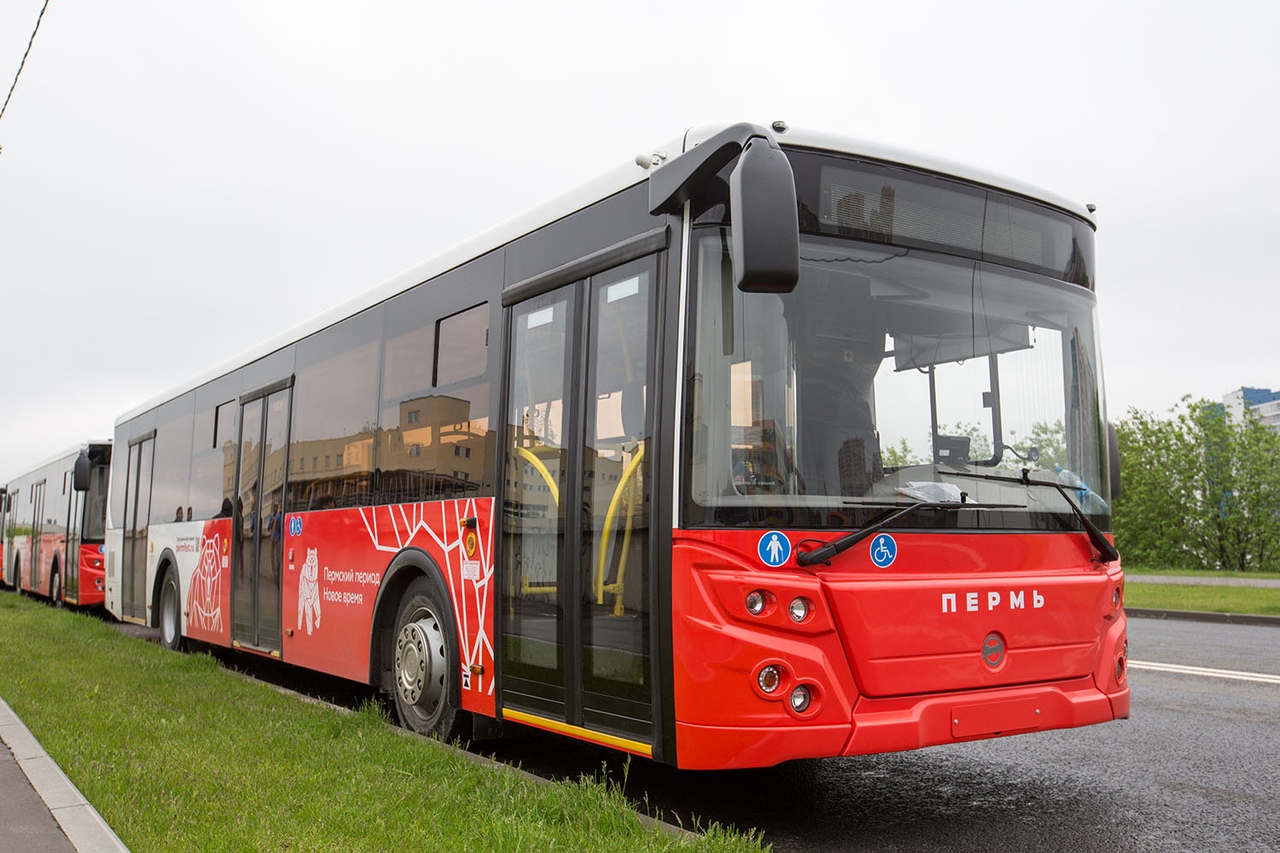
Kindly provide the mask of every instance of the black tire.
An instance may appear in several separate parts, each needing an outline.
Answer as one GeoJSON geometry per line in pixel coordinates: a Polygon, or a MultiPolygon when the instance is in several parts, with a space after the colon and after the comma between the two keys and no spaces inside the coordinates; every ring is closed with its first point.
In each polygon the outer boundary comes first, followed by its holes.
{"type": "Polygon", "coordinates": [[[61,584],[61,575],[56,569],[55,563],[55,571],[52,573],[50,581],[50,602],[53,607],[58,608],[63,607],[63,602],[61,584]]]}
{"type": "Polygon", "coordinates": [[[398,612],[392,650],[392,695],[399,720],[405,728],[449,742],[466,738],[469,729],[470,715],[460,709],[460,675],[456,632],[452,613],[442,582],[436,574],[418,577],[406,589],[398,612]]]}
{"type": "Polygon", "coordinates": [[[159,591],[156,611],[161,645],[171,650],[178,651],[184,649],[184,638],[181,633],[181,599],[176,572],[171,566],[166,569],[159,591]]]}

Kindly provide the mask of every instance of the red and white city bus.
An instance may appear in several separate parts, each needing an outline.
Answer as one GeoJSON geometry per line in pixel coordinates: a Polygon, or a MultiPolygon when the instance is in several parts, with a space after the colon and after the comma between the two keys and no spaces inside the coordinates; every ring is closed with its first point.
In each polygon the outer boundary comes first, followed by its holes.
{"type": "Polygon", "coordinates": [[[104,544],[107,488],[111,451],[110,441],[92,441],[54,458],[0,487],[0,578],[6,586],[50,599],[56,605],[101,606],[104,602],[104,544]]]}
{"type": "Polygon", "coordinates": [[[889,751],[1114,720],[1129,715],[1122,571],[1109,531],[1115,456],[1108,439],[1097,333],[1092,215],[1087,208],[991,174],[781,124],[704,128],[420,267],[118,420],[107,539],[107,608],[122,619],[155,625],[169,647],[190,639],[239,649],[381,687],[407,727],[447,738],[477,736],[511,720],[691,769],[766,766],[789,759],[889,751]]]}

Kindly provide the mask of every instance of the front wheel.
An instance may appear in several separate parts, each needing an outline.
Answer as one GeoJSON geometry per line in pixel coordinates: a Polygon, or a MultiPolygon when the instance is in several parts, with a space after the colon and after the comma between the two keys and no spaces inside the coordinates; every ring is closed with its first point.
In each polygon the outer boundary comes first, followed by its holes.
{"type": "Polygon", "coordinates": [[[171,566],[166,570],[159,594],[159,619],[160,641],[163,646],[174,651],[181,650],[183,643],[181,628],[180,599],[176,574],[171,566]]]}
{"type": "Polygon", "coordinates": [[[451,610],[441,582],[436,576],[422,576],[413,581],[406,591],[398,612],[392,665],[394,702],[400,721],[405,727],[422,734],[433,735],[447,742],[463,737],[470,716],[460,709],[460,681],[456,635],[451,610]]]}

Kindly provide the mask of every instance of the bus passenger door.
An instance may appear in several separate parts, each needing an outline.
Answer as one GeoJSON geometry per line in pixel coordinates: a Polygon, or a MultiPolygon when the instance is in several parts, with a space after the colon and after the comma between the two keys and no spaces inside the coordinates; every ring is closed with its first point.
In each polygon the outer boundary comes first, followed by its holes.
{"type": "MultiPolygon", "coordinates": [[[[68,481],[68,514],[65,532],[63,555],[63,579],[62,583],[64,595],[68,602],[75,603],[79,602],[80,545],[81,541],[83,502],[81,493],[72,489],[68,481]]],[[[70,471],[66,478],[70,480],[70,471]]]]}
{"type": "Polygon", "coordinates": [[[502,699],[504,714],[519,721],[522,712],[561,722],[612,743],[628,743],[642,753],[653,740],[650,580],[652,417],[656,256],[649,256],[512,306],[509,323],[506,459],[502,548],[499,563],[504,600],[501,622],[502,699]]]}
{"type": "Polygon", "coordinates": [[[235,645],[278,654],[281,648],[281,584],[283,504],[291,395],[291,384],[273,386],[241,400],[239,453],[232,542],[232,640],[235,645]]]}
{"type": "Polygon", "coordinates": [[[40,588],[41,572],[41,562],[43,555],[42,540],[46,481],[42,480],[33,484],[31,496],[32,506],[32,524],[30,554],[30,558],[28,562],[28,590],[38,592],[40,588]]]}
{"type": "Polygon", "coordinates": [[[123,618],[137,622],[146,620],[146,582],[148,533],[154,454],[155,433],[152,432],[129,443],[124,518],[123,563],[121,573],[121,610],[123,618]]]}
{"type": "Polygon", "coordinates": [[[502,615],[502,681],[504,702],[559,721],[566,718],[565,664],[566,650],[566,531],[572,519],[567,476],[569,447],[570,352],[574,351],[576,286],[570,285],[519,304],[512,315],[508,367],[506,487],[504,491],[501,574],[505,600],[502,615]]]}

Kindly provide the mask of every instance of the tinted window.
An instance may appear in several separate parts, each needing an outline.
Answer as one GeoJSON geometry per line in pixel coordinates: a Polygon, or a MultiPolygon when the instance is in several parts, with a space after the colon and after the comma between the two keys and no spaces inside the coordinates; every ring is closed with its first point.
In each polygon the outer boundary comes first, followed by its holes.
{"type": "Polygon", "coordinates": [[[191,454],[194,395],[190,393],[161,407],[159,413],[154,455],[153,485],[150,516],[151,523],[162,523],[187,520],[189,507],[188,498],[188,482],[191,454]]]}
{"type": "Polygon", "coordinates": [[[435,386],[445,386],[484,375],[487,363],[488,325],[488,304],[481,304],[439,321],[437,329],[436,367],[435,386]]]}
{"type": "Polygon", "coordinates": [[[987,188],[895,166],[804,152],[790,152],[799,198],[801,231],[905,247],[926,249],[989,261],[1093,288],[1094,231],[1089,224],[1058,209],[987,188]]]}
{"type": "Polygon", "coordinates": [[[380,502],[396,503],[493,493],[488,471],[493,441],[489,428],[489,384],[484,376],[487,366],[488,304],[480,305],[439,321],[432,294],[423,286],[388,302],[379,421],[380,502]],[[444,368],[432,370],[436,351],[444,352],[444,368]],[[447,387],[437,388],[434,380],[459,378],[447,387]],[[472,345],[477,335],[481,346],[472,345]]]}
{"type": "Polygon", "coordinates": [[[153,429],[157,421],[157,410],[151,410],[140,415],[117,428],[115,432],[114,446],[121,449],[113,455],[111,475],[109,511],[110,515],[110,527],[117,529],[124,527],[126,494],[128,450],[131,441],[153,429]]]}
{"type": "Polygon", "coordinates": [[[204,401],[203,396],[217,401],[216,390],[211,389],[207,395],[198,393],[199,404],[195,417],[189,501],[196,519],[211,519],[224,512],[224,517],[229,517],[230,507],[222,508],[223,499],[229,501],[233,498],[235,476],[238,403],[234,400],[225,400],[219,404],[204,401]]]}
{"type": "Polygon", "coordinates": [[[361,313],[298,343],[291,440],[290,512],[363,505],[370,502],[377,415],[378,374],[382,333],[382,307],[361,313]],[[306,465],[311,458],[323,462],[317,466],[306,465]]]}

